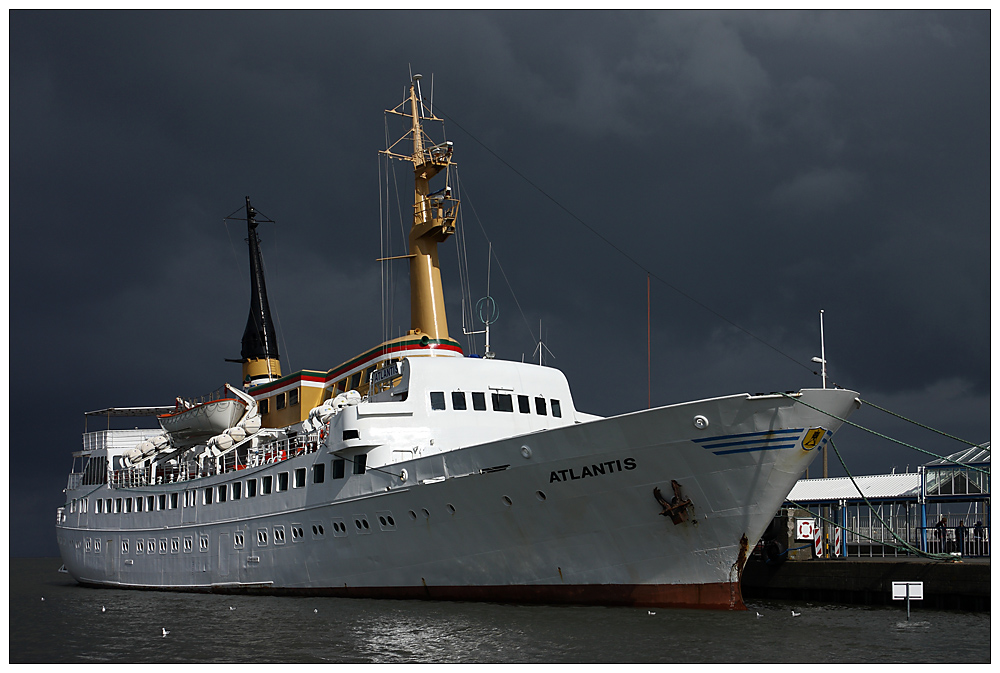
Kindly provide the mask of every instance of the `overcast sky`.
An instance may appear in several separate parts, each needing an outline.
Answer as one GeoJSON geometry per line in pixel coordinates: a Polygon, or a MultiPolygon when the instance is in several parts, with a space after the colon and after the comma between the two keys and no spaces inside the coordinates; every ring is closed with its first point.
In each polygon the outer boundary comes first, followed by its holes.
{"type": "MultiPolygon", "coordinates": [[[[411,71],[422,73],[458,162],[472,301],[490,292],[500,307],[490,344],[502,359],[532,359],[540,324],[550,364],[566,372],[579,410],[605,415],[703,397],[821,386],[810,359],[820,354],[819,312],[824,309],[830,380],[883,407],[973,443],[990,440],[990,12],[293,12],[14,12],[10,13],[10,446],[11,553],[57,556],[53,523],[88,409],[170,403],[176,395],[198,395],[240,379],[239,352],[249,304],[245,226],[222,223],[249,195],[257,210],[277,223],[260,229],[284,372],[330,369],[380,342],[384,330],[380,273],[380,150],[399,124],[382,113],[400,102],[411,71]],[[647,273],[651,279],[651,387],[647,383],[647,273]]],[[[855,475],[911,469],[931,458],[850,428],[835,439],[855,475]]],[[[917,429],[866,406],[851,420],[939,454],[952,453],[964,444],[917,429]]],[[[456,237],[440,246],[451,333],[473,351],[483,347],[463,337],[456,237]]],[[[395,165],[399,191],[381,199],[392,213],[409,208],[412,179],[404,164],[395,165]]],[[[397,302],[388,330],[407,330],[408,311],[397,302]]],[[[406,298],[405,266],[396,266],[395,297],[406,298]]],[[[831,453],[831,476],[844,474],[831,453]]]]}

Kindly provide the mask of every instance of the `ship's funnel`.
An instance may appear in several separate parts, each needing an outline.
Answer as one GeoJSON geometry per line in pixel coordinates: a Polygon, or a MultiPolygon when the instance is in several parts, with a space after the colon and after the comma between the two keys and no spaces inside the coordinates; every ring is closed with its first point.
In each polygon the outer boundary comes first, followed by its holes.
{"type": "Polygon", "coordinates": [[[242,339],[241,361],[243,365],[243,378],[244,386],[251,387],[281,378],[279,357],[276,336],[268,304],[263,264],[257,227],[256,212],[246,196],[246,215],[248,230],[251,290],[249,318],[242,339]]]}

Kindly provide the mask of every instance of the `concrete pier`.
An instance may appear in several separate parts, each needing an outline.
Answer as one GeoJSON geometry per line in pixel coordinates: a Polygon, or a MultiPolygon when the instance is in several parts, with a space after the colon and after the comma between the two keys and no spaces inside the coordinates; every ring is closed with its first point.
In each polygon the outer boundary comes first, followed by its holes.
{"type": "Polygon", "coordinates": [[[758,558],[753,558],[747,563],[742,578],[742,594],[745,600],[761,599],[804,600],[819,602],[874,605],[903,604],[892,600],[891,586],[893,581],[922,581],[924,585],[924,600],[912,602],[913,608],[948,609],[983,612],[990,612],[990,564],[988,558],[966,559],[960,562],[944,562],[913,558],[869,558],[797,561],[766,563],[758,558]]]}

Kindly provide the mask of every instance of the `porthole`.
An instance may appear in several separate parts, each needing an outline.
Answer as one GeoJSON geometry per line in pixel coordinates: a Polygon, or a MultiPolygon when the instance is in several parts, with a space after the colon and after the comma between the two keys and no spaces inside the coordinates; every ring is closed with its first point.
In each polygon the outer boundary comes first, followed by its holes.
{"type": "Polygon", "coordinates": [[[532,454],[532,450],[527,445],[521,447],[521,454],[525,459],[529,459],[532,454]]]}
{"type": "Polygon", "coordinates": [[[502,499],[504,504],[509,507],[512,506],[512,501],[508,496],[504,495],[502,499]]]}
{"type": "Polygon", "coordinates": [[[411,519],[411,520],[415,521],[417,518],[416,512],[413,511],[413,510],[409,510],[408,514],[411,519]]]}
{"type": "Polygon", "coordinates": [[[543,501],[547,499],[545,493],[540,490],[536,492],[536,496],[539,501],[543,501]]]}
{"type": "Polygon", "coordinates": [[[362,525],[360,520],[355,520],[356,527],[360,530],[362,529],[362,525]]]}
{"type": "Polygon", "coordinates": [[[367,521],[363,519],[362,522],[364,529],[369,529],[369,525],[367,521]]]}
{"type": "Polygon", "coordinates": [[[388,522],[390,526],[394,526],[395,524],[392,516],[388,516],[387,519],[388,522]]]}
{"type": "Polygon", "coordinates": [[[446,506],[450,514],[455,514],[456,510],[456,509],[453,504],[449,503],[446,506]]]}
{"type": "Polygon", "coordinates": [[[425,508],[424,508],[421,510],[423,514],[425,519],[429,518],[430,514],[428,510],[425,508]]]}

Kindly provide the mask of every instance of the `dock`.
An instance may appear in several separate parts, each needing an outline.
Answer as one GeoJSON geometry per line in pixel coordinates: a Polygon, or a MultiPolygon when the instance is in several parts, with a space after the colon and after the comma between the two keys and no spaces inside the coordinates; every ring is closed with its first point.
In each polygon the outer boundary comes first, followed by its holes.
{"type": "Polygon", "coordinates": [[[745,601],[758,599],[799,600],[840,604],[886,605],[902,603],[892,600],[891,582],[922,581],[924,588],[924,599],[914,603],[914,608],[990,612],[990,558],[965,559],[959,562],[946,562],[907,557],[898,558],[818,559],[769,563],[755,557],[747,563],[742,576],[742,594],[745,601]]]}

